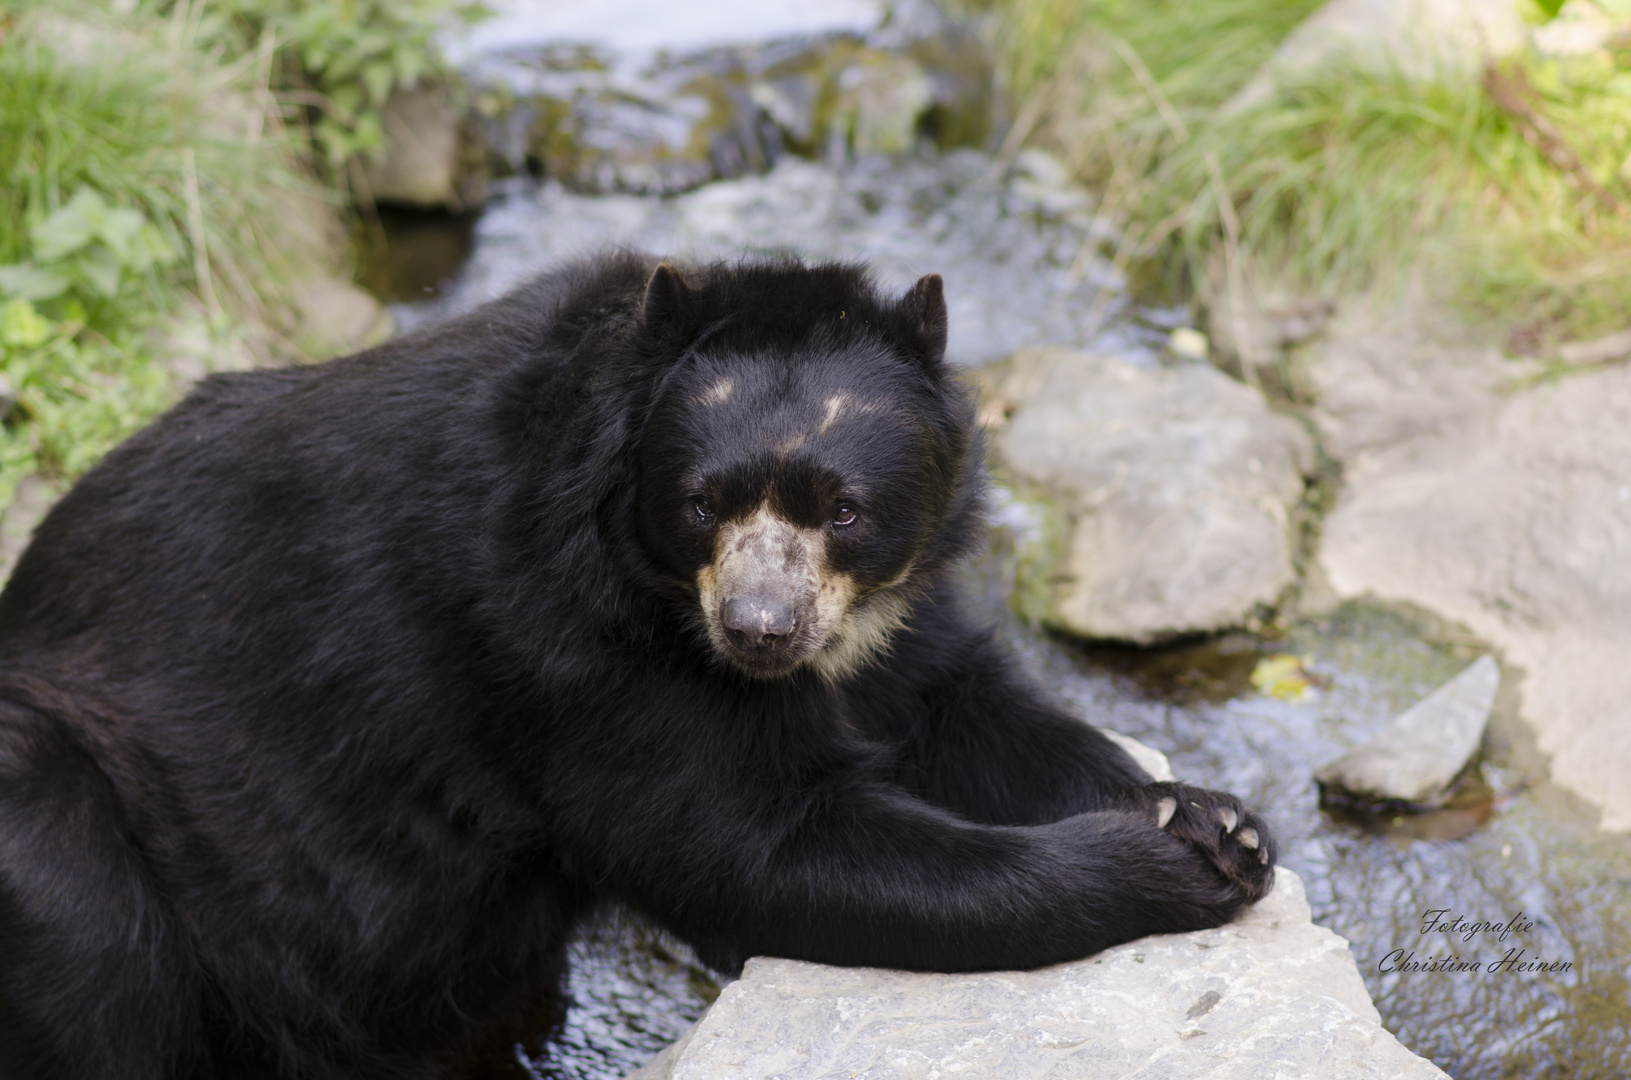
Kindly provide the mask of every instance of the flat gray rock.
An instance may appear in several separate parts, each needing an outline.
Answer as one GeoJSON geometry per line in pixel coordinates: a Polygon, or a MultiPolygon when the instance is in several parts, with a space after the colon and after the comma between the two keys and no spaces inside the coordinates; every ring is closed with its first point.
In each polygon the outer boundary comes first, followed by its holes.
{"type": "Polygon", "coordinates": [[[1161,752],[1128,736],[1106,729],[1099,729],[1109,738],[1127,752],[1142,769],[1156,782],[1176,780],[1168,758],[1161,752]]]}
{"type": "Polygon", "coordinates": [[[1502,386],[1526,370],[1458,330],[1405,310],[1356,308],[1344,313],[1311,357],[1325,447],[1344,464],[1344,490],[1322,530],[1321,564],[1337,595],[1412,602],[1461,624],[1499,648],[1508,671],[1522,673],[1519,713],[1535,732],[1555,780],[1600,807],[1604,829],[1631,830],[1631,622],[1631,366],[1608,366],[1508,393],[1502,386]]]}
{"type": "Polygon", "coordinates": [[[995,392],[1016,407],[998,442],[999,453],[1018,478],[1052,492],[1069,517],[1069,536],[1048,618],[1059,626],[1083,636],[1143,643],[1241,625],[1258,605],[1271,605],[1294,579],[1288,526],[1313,458],[1311,439],[1298,422],[1272,412],[1259,392],[1202,363],[1142,368],[1115,357],[1060,348],[1024,349],[1008,362],[995,392]]]}
{"type": "Polygon", "coordinates": [[[1380,1024],[1344,938],[1312,924],[1301,881],[1281,867],[1273,893],[1234,924],[1214,930],[1145,938],[1074,963],[1034,971],[947,975],[830,967],[781,959],[755,958],[684,1037],[637,1073],[630,1080],[716,1080],[724,1078],[915,1080],[944,1076],[999,1077],[1003,1080],[1108,1080],[1141,1077],[1259,1080],[1266,1077],[1426,1080],[1446,1075],[1402,1046],[1380,1024]]]}
{"type": "Polygon", "coordinates": [[[1403,801],[1423,805],[1435,804],[1478,747],[1499,687],[1500,672],[1494,657],[1484,656],[1406,711],[1394,718],[1370,739],[1317,771],[1318,782],[1366,799],[1403,801]]]}

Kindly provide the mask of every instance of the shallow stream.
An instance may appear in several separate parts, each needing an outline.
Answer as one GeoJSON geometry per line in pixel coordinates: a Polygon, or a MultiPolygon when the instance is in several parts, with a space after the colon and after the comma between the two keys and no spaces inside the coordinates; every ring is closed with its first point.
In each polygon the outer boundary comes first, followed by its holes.
{"type": "MultiPolygon", "coordinates": [[[[1321,809],[1312,772],[1463,668],[1482,651],[1478,643],[1411,614],[1356,603],[1296,622],[1274,636],[1240,634],[1152,651],[1083,646],[1021,624],[1009,608],[1016,548],[1035,519],[1023,503],[999,498],[990,553],[969,572],[969,585],[1030,669],[1085,717],[1165,751],[1180,779],[1237,793],[1267,815],[1279,835],[1283,863],[1303,877],[1316,920],[1348,938],[1383,1021],[1409,1047],[1460,1080],[1545,1077],[1620,1080],[1631,1075],[1631,838],[1598,833],[1590,810],[1551,784],[1514,709],[1522,674],[1507,669],[1484,749],[1449,809],[1419,818],[1348,815],[1321,809]],[[1315,685],[1294,701],[1260,693],[1249,679],[1259,660],[1278,653],[1300,656],[1315,685]],[[1567,961],[1567,972],[1383,970],[1402,962],[1501,961],[1514,948],[1522,961],[1567,961]],[[1436,909],[1445,918],[1534,924],[1506,940],[1423,931],[1424,915],[1436,909]]],[[[961,153],[822,164],[785,157],[766,175],[720,181],[675,197],[576,194],[554,184],[516,181],[476,219],[465,259],[469,223],[407,219],[387,226],[366,280],[394,304],[399,324],[410,326],[479,304],[562,258],[617,244],[691,259],[783,251],[869,261],[882,283],[902,289],[923,272],[945,274],[952,319],[951,358],[962,366],[988,363],[1025,344],[1066,343],[1117,352],[1143,365],[1158,363],[1165,332],[1184,314],[1134,305],[1097,251],[1105,234],[1088,201],[1037,160],[1003,172],[983,153],[961,153]]],[[[544,1055],[526,1063],[535,1076],[607,1079],[623,1076],[681,1033],[717,993],[717,984],[681,947],[637,926],[613,924],[589,932],[575,945],[569,1018],[544,1055]]]]}

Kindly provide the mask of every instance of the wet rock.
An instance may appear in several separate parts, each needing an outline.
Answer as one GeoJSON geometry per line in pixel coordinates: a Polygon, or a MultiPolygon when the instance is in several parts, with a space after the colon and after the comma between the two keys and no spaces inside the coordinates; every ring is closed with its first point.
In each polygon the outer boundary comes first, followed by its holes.
{"type": "Polygon", "coordinates": [[[958,367],[989,364],[1035,342],[1086,343],[1123,301],[1108,260],[1095,257],[1085,214],[1047,220],[1003,183],[990,158],[966,149],[927,159],[864,158],[840,169],[785,156],[769,174],[722,181],[662,201],[621,194],[591,196],[551,183],[500,198],[488,207],[477,229],[476,250],[457,283],[438,302],[395,310],[407,325],[468,309],[507,291],[540,269],[611,243],[684,259],[731,259],[750,254],[795,252],[812,259],[865,259],[882,286],[899,294],[930,269],[944,275],[951,328],[947,358],[958,367]]]}
{"type": "Polygon", "coordinates": [[[1113,357],[1048,347],[1018,353],[995,378],[993,393],[1014,404],[1013,417],[997,441],[1001,460],[1022,480],[1054,492],[1072,521],[1047,620],[1078,635],[1143,643],[1241,625],[1261,605],[1272,605],[1294,580],[1288,525],[1312,466],[1312,442],[1299,423],[1270,411],[1260,393],[1201,363],[1142,368],[1113,357]]]}
{"type": "Polygon", "coordinates": [[[1230,111],[1253,107],[1270,101],[1282,83],[1295,83],[1332,69],[1357,68],[1382,77],[1400,76],[1415,81],[1475,81],[1489,58],[1504,56],[1527,43],[1528,31],[1514,0],[1329,0],[1286,38],[1269,61],[1224,108],[1230,111]]]}
{"type": "Polygon", "coordinates": [[[377,159],[364,158],[363,169],[369,193],[376,203],[461,211],[484,203],[488,184],[482,149],[472,141],[465,112],[459,105],[452,88],[444,84],[430,83],[394,91],[381,112],[384,139],[383,156],[377,159]]]}
{"type": "Polygon", "coordinates": [[[715,65],[730,69],[730,56],[659,57],[638,68],[620,58],[588,47],[546,47],[524,60],[514,57],[508,81],[515,88],[523,83],[516,70],[531,69],[522,100],[531,117],[526,154],[533,169],[576,190],[664,194],[688,190],[716,177],[765,169],[779,152],[774,126],[760,122],[761,113],[743,86],[728,78],[713,78],[715,65]]]}
{"type": "Polygon", "coordinates": [[[911,57],[881,54],[845,68],[836,78],[837,104],[828,122],[831,137],[857,154],[881,153],[896,154],[911,150],[917,141],[918,123],[933,101],[933,90],[927,73],[911,57]]]}
{"type": "Polygon", "coordinates": [[[1047,152],[1033,148],[1024,150],[1015,155],[1010,170],[1010,207],[1016,210],[1029,210],[1043,218],[1072,220],[1080,225],[1099,230],[1094,239],[1113,243],[1118,238],[1108,224],[1094,219],[1095,200],[1085,187],[1076,182],[1062,161],[1047,152]]]}
{"type": "Polygon", "coordinates": [[[991,130],[994,90],[990,55],[979,36],[949,19],[921,17],[891,20],[871,33],[838,33],[691,49],[621,49],[607,42],[565,40],[518,46],[468,58],[466,73],[485,99],[510,101],[488,125],[494,145],[509,146],[520,127],[522,164],[577,191],[674,194],[716,179],[764,172],[786,151],[813,157],[910,151],[927,140],[942,149],[983,144],[991,130]]]}
{"type": "Polygon", "coordinates": [[[392,318],[373,297],[357,286],[337,280],[320,279],[308,282],[293,291],[291,297],[296,317],[295,343],[307,357],[323,359],[352,352],[378,344],[390,337],[394,330],[392,318]]]}
{"type": "Polygon", "coordinates": [[[1144,938],[1087,959],[1035,971],[947,975],[828,967],[784,959],[755,958],[687,1034],[629,1080],[699,1080],[724,1076],[803,1078],[865,1076],[872,1080],[945,1075],[1002,1077],[1006,1080],[1097,1080],[1150,1075],[1250,1080],[1268,1076],[1426,1080],[1446,1075],[1404,1048],[1381,1026],[1345,939],[1312,923],[1300,879],[1280,867],[1274,891],[1233,924],[1216,930],[1144,938]]]}
{"type": "Polygon", "coordinates": [[[1483,656],[1456,677],[1389,722],[1374,737],[1315,772],[1320,784],[1366,801],[1399,802],[1425,807],[1439,804],[1452,781],[1478,748],[1499,684],[1499,668],[1492,656],[1483,656]]]}
{"type": "Polygon", "coordinates": [[[1353,305],[1309,358],[1319,404],[1316,416],[1327,450],[1342,462],[1344,490],[1322,529],[1321,564],[1336,594],[1412,602],[1466,627],[1501,650],[1508,669],[1523,673],[1520,712],[1551,759],[1552,778],[1601,808],[1604,828],[1631,830],[1631,667],[1631,434],[1631,367],[1596,368],[1511,393],[1507,387],[1524,370],[1465,328],[1410,308],[1353,305]]]}
{"type": "Polygon", "coordinates": [[[1131,737],[1106,729],[1101,729],[1110,739],[1129,753],[1137,764],[1149,775],[1152,781],[1172,781],[1176,779],[1168,759],[1165,754],[1131,737]]]}

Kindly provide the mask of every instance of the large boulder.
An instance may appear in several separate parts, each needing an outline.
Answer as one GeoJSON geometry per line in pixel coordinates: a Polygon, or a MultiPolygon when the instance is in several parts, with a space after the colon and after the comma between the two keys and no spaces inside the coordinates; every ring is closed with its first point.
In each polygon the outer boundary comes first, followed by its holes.
{"type": "Polygon", "coordinates": [[[1079,636],[1145,643],[1242,625],[1260,606],[1274,605],[1293,580],[1291,524],[1312,467],[1312,439],[1299,423],[1271,411],[1260,393],[1201,362],[1143,368],[1113,356],[1056,348],[1022,350],[995,377],[990,391],[1014,413],[997,441],[1001,460],[1021,483],[1039,486],[1056,498],[1068,519],[1064,553],[1053,582],[1045,619],[1079,636]]]}
{"type": "Polygon", "coordinates": [[[1327,450],[1343,463],[1344,488],[1323,529],[1320,563],[1337,594],[1412,602],[1460,623],[1501,649],[1507,670],[1520,673],[1520,710],[1551,759],[1552,778],[1601,807],[1604,828],[1631,830],[1631,662],[1631,396],[1631,367],[1605,367],[1513,390],[1521,369],[1462,328],[1438,324],[1409,309],[1356,307],[1340,316],[1330,335],[1310,356],[1311,377],[1319,397],[1317,417],[1327,450]]]}
{"type": "Polygon", "coordinates": [[[1295,874],[1281,867],[1273,892],[1233,924],[1214,930],[1144,938],[1077,962],[1034,971],[946,975],[825,966],[783,959],[755,958],[687,1034],[629,1080],[709,1080],[729,1076],[796,1079],[858,1076],[881,1080],[957,1075],[1024,1080],[1100,1080],[1151,1076],[1253,1080],[1270,1076],[1428,1080],[1446,1075],[1402,1046],[1381,1026],[1345,939],[1312,923],[1302,884],[1295,874]]]}

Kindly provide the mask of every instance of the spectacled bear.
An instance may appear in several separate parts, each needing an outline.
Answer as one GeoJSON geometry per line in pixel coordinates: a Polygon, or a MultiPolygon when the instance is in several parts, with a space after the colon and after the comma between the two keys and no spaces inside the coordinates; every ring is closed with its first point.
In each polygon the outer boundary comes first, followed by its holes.
{"type": "Polygon", "coordinates": [[[980,447],[970,400],[943,362],[947,315],[937,275],[886,298],[856,266],[774,261],[680,267],[620,253],[565,266],[472,313],[358,355],[315,366],[217,375],[91,470],[44,520],[0,599],[0,1074],[9,1079],[455,1076],[492,1049],[513,1046],[562,978],[566,935],[603,904],[638,910],[727,972],[755,954],[932,971],[1029,968],[1077,958],[1142,935],[1218,926],[1270,889],[1275,848],[1267,827],[1232,796],[1150,779],[1109,739],[1051,702],[959,607],[949,573],[982,531],[980,447]]]}

